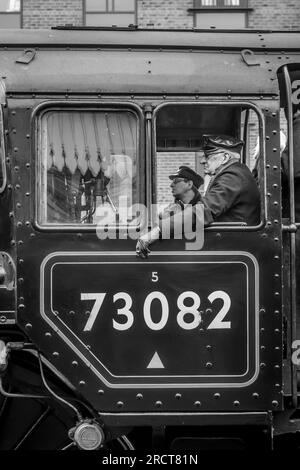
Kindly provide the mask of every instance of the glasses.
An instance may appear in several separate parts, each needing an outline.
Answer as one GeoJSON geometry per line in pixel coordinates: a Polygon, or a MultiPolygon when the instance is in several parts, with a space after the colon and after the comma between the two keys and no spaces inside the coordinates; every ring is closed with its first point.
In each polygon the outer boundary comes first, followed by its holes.
{"type": "Polygon", "coordinates": [[[216,152],[212,154],[208,155],[204,154],[203,158],[207,161],[211,159],[220,155],[224,155],[225,152],[223,151],[220,151],[216,152]]]}

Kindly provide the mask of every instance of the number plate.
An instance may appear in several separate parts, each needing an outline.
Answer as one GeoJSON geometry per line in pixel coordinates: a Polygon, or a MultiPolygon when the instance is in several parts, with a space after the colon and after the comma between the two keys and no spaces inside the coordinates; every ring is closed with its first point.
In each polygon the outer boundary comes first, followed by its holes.
{"type": "Polygon", "coordinates": [[[258,268],[254,257],[246,253],[202,253],[186,252],[177,254],[155,253],[146,261],[136,259],[132,253],[56,253],[47,257],[41,266],[41,311],[45,320],[66,342],[83,361],[87,363],[107,386],[119,388],[143,387],[147,388],[170,387],[245,386],[255,380],[258,370],[258,268]]]}

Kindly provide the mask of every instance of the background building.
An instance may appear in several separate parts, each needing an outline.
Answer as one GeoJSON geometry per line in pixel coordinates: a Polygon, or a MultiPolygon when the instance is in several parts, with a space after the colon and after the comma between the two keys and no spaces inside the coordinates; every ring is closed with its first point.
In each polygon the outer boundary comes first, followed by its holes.
{"type": "Polygon", "coordinates": [[[60,25],[87,26],[127,26],[131,24],[135,24],[142,28],[207,28],[211,27],[224,28],[279,29],[299,29],[300,19],[300,0],[0,0],[0,27],[7,28],[15,27],[28,28],[47,28],[60,25]]]}

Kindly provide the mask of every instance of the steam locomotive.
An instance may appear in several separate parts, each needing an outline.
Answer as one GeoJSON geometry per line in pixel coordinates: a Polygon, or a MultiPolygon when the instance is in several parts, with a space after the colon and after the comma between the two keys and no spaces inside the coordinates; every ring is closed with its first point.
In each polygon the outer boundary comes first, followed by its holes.
{"type": "Polygon", "coordinates": [[[298,265],[296,201],[297,121],[300,84],[300,32],[195,30],[185,31],[63,27],[50,30],[0,30],[0,378],[0,449],[198,449],[219,445],[233,447],[272,447],[275,437],[288,436],[291,443],[299,432],[297,375],[299,326],[297,290],[297,269],[298,265]],[[202,249],[188,248],[185,238],[157,241],[148,260],[136,259],[135,246],[140,226],[133,208],[136,203],[147,207],[149,227],[156,208],[171,202],[168,175],[183,163],[201,173],[200,148],[202,135],[220,133],[242,138],[245,143],[242,159],[256,174],[261,196],[260,224],[251,227],[238,222],[214,223],[205,229],[202,249]],[[286,135],[287,179],[287,203],[283,212],[282,133],[286,135]]]}

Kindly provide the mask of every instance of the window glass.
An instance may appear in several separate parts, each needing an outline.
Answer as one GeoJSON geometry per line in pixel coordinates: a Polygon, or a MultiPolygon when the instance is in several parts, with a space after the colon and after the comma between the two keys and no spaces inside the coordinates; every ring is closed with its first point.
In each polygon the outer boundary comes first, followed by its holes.
{"type": "MultiPolygon", "coordinates": [[[[235,159],[249,168],[250,184],[260,184],[260,177],[263,173],[263,153],[260,147],[260,131],[258,115],[253,109],[236,106],[208,105],[169,105],[161,108],[157,114],[156,123],[156,190],[158,209],[159,213],[175,200],[170,187],[171,183],[169,175],[174,174],[180,165],[187,166],[191,168],[203,177],[204,183],[199,189],[200,194],[205,195],[214,173],[209,174],[205,168],[203,159],[204,153],[201,149],[203,142],[203,135],[225,135],[243,140],[245,144],[243,150],[240,154],[232,154],[230,158],[235,159]]],[[[258,204],[258,214],[261,209],[258,204]]]]}
{"type": "Polygon", "coordinates": [[[203,6],[216,6],[217,4],[217,0],[201,0],[202,7],[203,6]]]}
{"type": "Polygon", "coordinates": [[[224,5],[227,6],[239,6],[240,4],[240,0],[224,0],[224,5]]]}
{"type": "Polygon", "coordinates": [[[106,11],[107,9],[107,0],[86,0],[86,10],[89,11],[106,11]]]}
{"type": "Polygon", "coordinates": [[[236,29],[245,28],[246,24],[246,15],[242,12],[238,12],[230,10],[230,12],[212,12],[204,11],[200,13],[196,13],[196,27],[203,29],[216,28],[225,29],[232,28],[236,29]]]}
{"type": "Polygon", "coordinates": [[[134,11],[135,9],[135,0],[114,0],[114,10],[117,11],[134,11]]]}
{"type": "Polygon", "coordinates": [[[0,12],[19,12],[20,10],[20,0],[0,0],[0,12]]]}
{"type": "Polygon", "coordinates": [[[135,15],[130,13],[129,14],[125,13],[102,13],[104,14],[98,13],[93,13],[89,14],[86,14],[86,26],[107,26],[109,27],[113,25],[126,27],[131,24],[135,24],[135,15]]]}
{"type": "Polygon", "coordinates": [[[40,139],[41,145],[39,162],[40,178],[40,186],[38,194],[42,194],[39,203],[39,222],[43,224],[101,224],[104,214],[110,214],[117,222],[120,205],[130,207],[138,200],[137,150],[138,140],[138,121],[136,115],[129,111],[48,111],[41,119],[40,139]]]}

